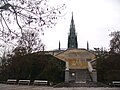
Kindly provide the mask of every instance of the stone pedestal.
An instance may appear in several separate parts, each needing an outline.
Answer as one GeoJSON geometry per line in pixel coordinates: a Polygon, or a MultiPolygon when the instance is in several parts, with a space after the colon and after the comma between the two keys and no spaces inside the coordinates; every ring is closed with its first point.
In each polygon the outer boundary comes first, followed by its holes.
{"type": "Polygon", "coordinates": [[[70,63],[66,62],[66,66],[65,75],[65,81],[66,83],[69,82],[69,64],[70,63]]]}
{"type": "Polygon", "coordinates": [[[94,71],[93,70],[92,75],[93,82],[97,82],[97,73],[98,72],[94,71]]]}
{"type": "Polygon", "coordinates": [[[65,70],[65,82],[68,83],[69,81],[69,70],[65,70]]]}

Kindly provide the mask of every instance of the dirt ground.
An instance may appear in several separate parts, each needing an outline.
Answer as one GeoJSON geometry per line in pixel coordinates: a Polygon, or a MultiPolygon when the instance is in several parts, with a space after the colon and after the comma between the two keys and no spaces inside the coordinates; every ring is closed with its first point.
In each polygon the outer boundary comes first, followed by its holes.
{"type": "Polygon", "coordinates": [[[105,87],[100,87],[96,88],[92,87],[88,88],[89,87],[74,87],[70,88],[72,87],[68,88],[65,87],[61,88],[56,88],[50,87],[38,86],[34,86],[20,85],[10,85],[4,84],[0,84],[0,90],[120,90],[120,88],[109,88],[107,87],[103,88],[105,87]]]}

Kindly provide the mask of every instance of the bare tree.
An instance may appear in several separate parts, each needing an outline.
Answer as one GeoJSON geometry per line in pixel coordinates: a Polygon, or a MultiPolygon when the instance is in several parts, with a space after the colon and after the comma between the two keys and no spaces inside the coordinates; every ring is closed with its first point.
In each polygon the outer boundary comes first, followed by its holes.
{"type": "Polygon", "coordinates": [[[38,33],[32,30],[27,30],[23,32],[23,37],[21,37],[18,41],[18,47],[24,47],[26,51],[26,53],[29,53],[39,51],[44,47],[44,44],[42,43],[38,33]]]}
{"type": "Polygon", "coordinates": [[[56,19],[63,14],[60,13],[64,10],[66,4],[56,6],[53,7],[49,5],[49,1],[47,0],[0,0],[0,39],[6,43],[8,43],[6,42],[12,43],[14,42],[16,38],[23,38],[24,36],[24,31],[30,29],[35,31],[40,32],[47,28],[49,28],[55,25],[57,21],[56,19]]]}
{"type": "Polygon", "coordinates": [[[112,32],[110,35],[112,38],[110,42],[110,46],[112,54],[113,53],[119,53],[120,55],[120,31],[114,31],[116,32],[112,32]]]}

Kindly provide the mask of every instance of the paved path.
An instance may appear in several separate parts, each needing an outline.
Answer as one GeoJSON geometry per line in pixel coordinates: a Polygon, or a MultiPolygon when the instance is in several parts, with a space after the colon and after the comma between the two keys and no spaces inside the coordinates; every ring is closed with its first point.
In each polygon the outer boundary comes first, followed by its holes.
{"type": "Polygon", "coordinates": [[[97,88],[92,88],[94,87],[90,88],[83,87],[71,88],[57,88],[49,87],[35,86],[19,85],[12,85],[0,84],[0,90],[120,90],[120,88],[103,88],[105,87],[99,88],[101,87],[97,88]]]}

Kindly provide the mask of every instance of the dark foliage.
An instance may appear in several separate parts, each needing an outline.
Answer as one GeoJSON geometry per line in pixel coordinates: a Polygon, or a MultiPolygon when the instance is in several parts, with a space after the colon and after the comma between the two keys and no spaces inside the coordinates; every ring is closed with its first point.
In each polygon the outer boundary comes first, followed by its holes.
{"type": "Polygon", "coordinates": [[[57,83],[58,82],[62,82],[64,79],[64,75],[65,63],[63,61],[59,60],[51,55],[47,55],[43,54],[42,55],[38,54],[27,54],[29,55],[21,56],[13,56],[13,57],[9,59],[9,63],[6,68],[6,69],[2,71],[3,72],[1,73],[5,75],[0,77],[2,78],[3,77],[5,78],[3,79],[14,78],[18,80],[21,79],[26,79],[35,80],[33,79],[47,80],[51,82],[57,83]]]}
{"type": "Polygon", "coordinates": [[[115,80],[119,80],[120,82],[120,54],[110,54],[106,56],[103,56],[97,59],[97,69],[98,77],[98,81],[103,82],[110,82],[115,80]]]}

